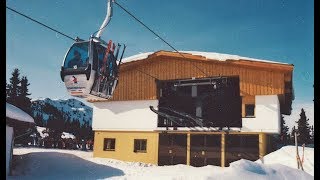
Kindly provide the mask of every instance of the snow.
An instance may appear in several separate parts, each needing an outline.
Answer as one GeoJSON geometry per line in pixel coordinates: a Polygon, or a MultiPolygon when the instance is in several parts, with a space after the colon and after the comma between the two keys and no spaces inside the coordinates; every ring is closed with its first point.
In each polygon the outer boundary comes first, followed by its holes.
{"type": "Polygon", "coordinates": [[[45,107],[47,105],[51,105],[56,108],[60,111],[63,111],[65,115],[69,116],[69,117],[71,121],[75,120],[79,120],[80,124],[84,124],[84,121],[88,121],[91,126],[92,120],[92,107],[87,106],[86,104],[78,100],[73,98],[64,100],[63,99],[53,100],[49,98],[44,98],[39,99],[33,99],[32,103],[32,107],[34,110],[34,116],[40,113],[45,121],[47,121],[52,113],[46,110],[45,107]]]}
{"type": "Polygon", "coordinates": [[[126,63],[128,62],[140,60],[145,59],[150,55],[154,53],[155,52],[145,52],[147,53],[142,53],[128,57],[122,59],[122,62],[126,63]]]}
{"type": "Polygon", "coordinates": [[[12,119],[15,119],[21,121],[32,123],[34,123],[34,119],[29,115],[25,112],[15,106],[8,103],[6,103],[6,117],[8,117],[12,119]]]}
{"type": "MultiPolygon", "coordinates": [[[[244,159],[231,163],[229,167],[221,167],[208,165],[204,167],[194,167],[185,165],[163,166],[159,166],[135,162],[127,162],[105,158],[94,158],[92,152],[88,152],[75,150],[46,149],[34,148],[15,148],[13,154],[17,156],[12,176],[7,179],[140,179],[157,179],[161,180],[172,179],[208,179],[212,180],[219,179],[258,179],[264,180],[269,179],[278,180],[282,179],[299,180],[304,179],[306,180],[315,178],[306,172],[296,169],[296,167],[288,167],[287,159],[290,162],[296,159],[290,155],[294,153],[294,147],[289,146],[284,148],[289,154],[284,153],[281,149],[266,156],[265,160],[271,162],[266,164],[244,160],[244,159]]],[[[310,153],[306,153],[305,167],[309,164],[313,172],[313,158],[309,157],[313,152],[313,148],[309,148],[310,153]]]]}
{"type": "Polygon", "coordinates": [[[44,127],[36,126],[36,128],[42,138],[48,137],[50,135],[48,133],[44,133],[44,131],[47,129],[44,127]]]}
{"type": "Polygon", "coordinates": [[[75,136],[73,134],[69,133],[63,132],[61,136],[61,138],[66,139],[70,139],[68,138],[75,139],[75,136]]]}
{"type": "MultiPolygon", "coordinates": [[[[36,126],[37,131],[40,133],[41,138],[44,138],[49,136],[49,135],[48,133],[44,133],[44,132],[46,129],[46,127],[44,127],[36,126]]],[[[70,139],[75,139],[75,136],[73,134],[65,132],[63,132],[61,136],[61,138],[65,139],[72,138],[70,139]]]]}
{"type": "Polygon", "coordinates": [[[194,55],[199,55],[205,57],[207,59],[217,60],[221,61],[232,60],[245,60],[256,61],[270,63],[287,64],[289,63],[285,63],[273,61],[260,59],[251,58],[247,57],[243,57],[238,55],[225,54],[213,52],[209,52],[191,51],[178,51],[181,52],[186,53],[194,55]]]}
{"type": "MultiPolygon", "coordinates": [[[[296,153],[296,147],[294,146],[285,146],[275,152],[273,152],[267,155],[263,158],[263,163],[266,164],[272,164],[279,163],[293,168],[297,168],[296,153]]],[[[306,147],[304,148],[304,160],[303,165],[304,171],[310,174],[310,175],[314,176],[314,148],[306,147]]],[[[300,158],[302,158],[303,156],[303,149],[300,145],[298,149],[300,158]]],[[[256,161],[257,162],[261,163],[261,159],[256,161]]]]}
{"type": "MultiPolygon", "coordinates": [[[[289,63],[285,63],[267,60],[251,58],[247,57],[243,57],[238,55],[225,54],[213,52],[192,51],[180,51],[178,52],[185,53],[195,55],[197,55],[205,57],[206,59],[222,61],[231,60],[241,60],[256,61],[270,63],[284,64],[288,64],[289,63]]],[[[123,61],[125,63],[145,59],[150,55],[155,53],[157,52],[145,52],[147,53],[142,53],[128,57],[124,58],[123,61]]]]}

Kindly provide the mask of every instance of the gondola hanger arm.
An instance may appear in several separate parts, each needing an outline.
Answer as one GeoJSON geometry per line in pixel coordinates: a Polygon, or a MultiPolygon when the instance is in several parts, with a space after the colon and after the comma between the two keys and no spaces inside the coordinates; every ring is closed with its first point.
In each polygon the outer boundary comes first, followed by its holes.
{"type": "Polygon", "coordinates": [[[100,28],[95,37],[100,38],[105,28],[108,24],[110,21],[112,17],[112,13],[113,15],[112,11],[113,5],[112,3],[116,2],[113,0],[108,0],[107,5],[107,14],[104,21],[103,22],[100,28]]]}

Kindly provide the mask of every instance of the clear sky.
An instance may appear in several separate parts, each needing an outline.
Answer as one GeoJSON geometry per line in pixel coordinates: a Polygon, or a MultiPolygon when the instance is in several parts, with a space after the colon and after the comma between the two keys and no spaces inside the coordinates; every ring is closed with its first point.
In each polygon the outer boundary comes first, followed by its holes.
{"type": "MultiPolygon", "coordinates": [[[[189,0],[141,0],[137,1],[127,0],[116,0],[170,43],[178,50],[185,50],[215,52],[276,61],[294,64],[294,87],[296,99],[294,103],[313,103],[314,59],[314,2],[310,0],[305,1],[301,0],[203,0],[199,1],[189,0]]],[[[6,44],[7,80],[14,68],[19,68],[22,75],[26,75],[30,82],[31,98],[45,97],[54,98],[69,98],[63,82],[61,81],[59,73],[63,59],[68,48],[72,45],[72,41],[33,22],[8,10],[6,14],[6,44]]],[[[73,37],[77,36],[83,39],[88,39],[91,34],[99,28],[106,15],[106,0],[97,0],[93,1],[79,0],[7,0],[7,6],[13,8],[73,37]]],[[[102,36],[106,41],[110,39],[127,44],[125,57],[148,51],[172,50],[117,6],[115,4],[112,20],[102,36]]]]}

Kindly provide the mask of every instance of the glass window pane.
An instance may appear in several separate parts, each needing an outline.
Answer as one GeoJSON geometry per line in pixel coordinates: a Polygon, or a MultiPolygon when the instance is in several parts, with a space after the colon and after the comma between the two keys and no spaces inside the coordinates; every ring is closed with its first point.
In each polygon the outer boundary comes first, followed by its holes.
{"type": "Polygon", "coordinates": [[[145,139],[135,139],[134,142],[134,152],[146,152],[147,144],[147,140],[145,139]]]}
{"type": "Polygon", "coordinates": [[[64,66],[65,68],[74,69],[83,68],[87,66],[87,63],[89,59],[88,52],[88,42],[83,42],[79,43],[75,43],[70,49],[66,57],[65,63],[64,66]]]}
{"type": "Polygon", "coordinates": [[[245,107],[245,114],[246,112],[245,116],[250,117],[250,116],[254,116],[254,111],[255,105],[253,104],[246,104],[245,107]]]}
{"type": "Polygon", "coordinates": [[[115,149],[115,139],[109,138],[104,138],[104,151],[114,151],[115,149]]]}

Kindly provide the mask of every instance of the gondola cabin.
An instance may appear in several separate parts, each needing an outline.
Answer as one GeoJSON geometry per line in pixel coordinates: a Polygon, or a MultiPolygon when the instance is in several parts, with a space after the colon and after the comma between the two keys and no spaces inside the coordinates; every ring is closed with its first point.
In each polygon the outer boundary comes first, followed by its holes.
{"type": "Polygon", "coordinates": [[[97,98],[105,99],[109,99],[112,95],[117,85],[118,79],[118,70],[125,47],[123,48],[121,57],[118,61],[117,59],[121,45],[119,43],[117,46],[117,50],[115,45],[110,39],[109,44],[98,38],[93,37],[88,41],[78,39],[70,48],[67,52],[65,56],[64,61],[62,65],[60,73],[62,81],[64,82],[68,92],[73,96],[77,97],[84,98],[95,96],[97,98]]]}

